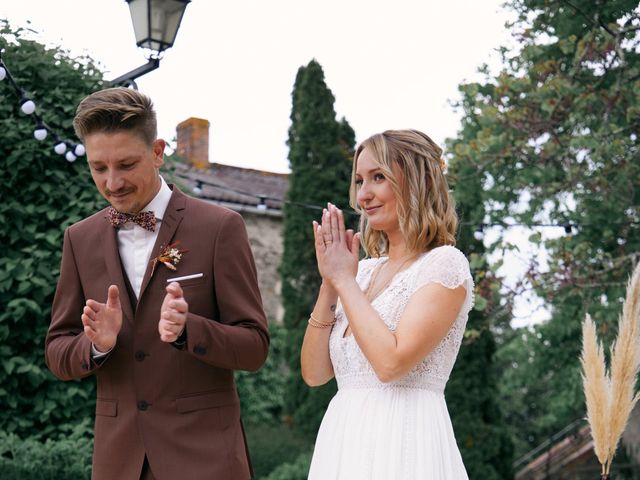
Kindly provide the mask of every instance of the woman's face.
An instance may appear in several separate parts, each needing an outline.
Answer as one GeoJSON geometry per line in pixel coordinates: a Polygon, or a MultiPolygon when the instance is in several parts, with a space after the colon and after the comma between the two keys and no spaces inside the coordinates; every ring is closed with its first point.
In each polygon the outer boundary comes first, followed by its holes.
{"type": "Polygon", "coordinates": [[[397,200],[391,184],[382,172],[370,150],[365,147],[357,158],[356,173],[356,197],[358,205],[362,209],[370,227],[375,230],[384,231],[387,235],[399,229],[399,223],[397,207],[397,200]]]}

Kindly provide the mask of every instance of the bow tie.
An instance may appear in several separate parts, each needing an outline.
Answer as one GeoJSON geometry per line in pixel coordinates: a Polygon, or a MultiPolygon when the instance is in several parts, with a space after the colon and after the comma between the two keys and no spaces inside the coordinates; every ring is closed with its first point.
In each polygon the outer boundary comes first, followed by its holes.
{"type": "Polygon", "coordinates": [[[108,219],[113,227],[118,227],[128,222],[132,222],[151,232],[155,232],[156,220],[155,213],[152,211],[146,211],[135,214],[131,214],[118,212],[115,208],[109,207],[107,211],[108,219]]]}

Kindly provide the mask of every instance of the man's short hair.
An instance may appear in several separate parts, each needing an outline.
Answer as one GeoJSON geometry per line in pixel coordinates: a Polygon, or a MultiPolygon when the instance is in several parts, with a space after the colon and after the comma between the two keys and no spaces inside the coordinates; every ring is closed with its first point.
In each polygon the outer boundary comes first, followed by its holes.
{"type": "Polygon", "coordinates": [[[116,87],[98,91],[88,96],[79,103],[73,125],[77,136],[82,140],[88,135],[99,132],[110,133],[125,131],[136,134],[150,146],[157,138],[157,122],[152,100],[143,93],[128,88],[116,87]]]}

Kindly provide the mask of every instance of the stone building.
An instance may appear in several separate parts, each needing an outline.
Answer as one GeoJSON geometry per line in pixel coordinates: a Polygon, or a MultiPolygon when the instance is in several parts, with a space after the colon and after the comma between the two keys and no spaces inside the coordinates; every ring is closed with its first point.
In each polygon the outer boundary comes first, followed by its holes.
{"type": "Polygon", "coordinates": [[[184,190],[199,198],[224,206],[240,213],[244,219],[257,267],[259,284],[262,295],[264,307],[269,321],[282,322],[283,314],[281,295],[281,283],[278,271],[283,251],[282,204],[288,184],[288,175],[213,163],[209,163],[209,121],[196,118],[189,118],[177,126],[177,144],[176,153],[181,160],[172,164],[168,176],[184,190]]]}

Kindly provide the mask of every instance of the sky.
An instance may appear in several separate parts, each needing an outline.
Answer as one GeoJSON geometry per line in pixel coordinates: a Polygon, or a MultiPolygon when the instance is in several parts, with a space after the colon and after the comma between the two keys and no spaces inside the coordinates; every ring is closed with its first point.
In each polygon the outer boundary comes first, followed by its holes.
{"type": "MultiPolygon", "coordinates": [[[[290,124],[291,94],[297,70],[314,58],[323,66],[326,82],[334,94],[337,116],[346,118],[355,131],[357,142],[388,128],[416,128],[430,135],[442,147],[446,138],[456,136],[460,115],[452,108],[460,82],[480,78],[477,69],[483,63],[500,66],[495,48],[508,43],[511,36],[503,24],[514,15],[500,7],[503,0],[270,0],[239,0],[229,1],[193,0],[187,7],[174,46],[165,52],[158,69],[137,79],[138,88],[153,99],[158,113],[159,135],[169,141],[175,139],[175,125],[192,116],[210,120],[210,161],[236,166],[276,172],[289,172],[286,141],[290,124]]],[[[110,80],[146,63],[146,51],[136,47],[129,7],[124,0],[3,0],[0,15],[14,26],[28,26],[38,32],[37,38],[45,44],[60,45],[75,55],[87,54],[97,61],[110,80]]],[[[10,68],[11,58],[4,58],[10,68]]]]}

